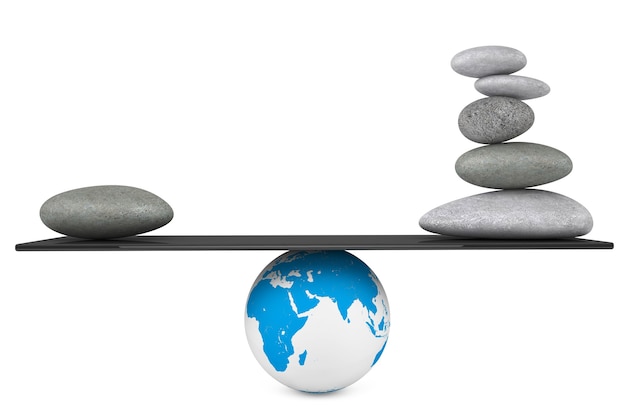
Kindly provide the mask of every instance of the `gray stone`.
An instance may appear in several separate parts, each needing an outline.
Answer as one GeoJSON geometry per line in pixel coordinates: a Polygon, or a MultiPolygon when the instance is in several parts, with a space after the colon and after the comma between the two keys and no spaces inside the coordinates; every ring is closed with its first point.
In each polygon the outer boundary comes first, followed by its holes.
{"type": "Polygon", "coordinates": [[[513,48],[502,46],[482,46],[465,50],[456,54],[451,61],[452,69],[458,73],[465,76],[479,78],[496,74],[510,74],[520,70],[526,65],[527,61],[525,55],[521,52],[513,48]]]}
{"type": "Polygon", "coordinates": [[[456,162],[455,169],[458,175],[464,180],[475,185],[488,188],[503,189],[511,189],[531,187],[549,183],[560,179],[568,175],[573,167],[571,159],[564,153],[554,148],[540,144],[521,142],[513,142],[488,145],[473,149],[460,156],[456,162]]]}
{"type": "Polygon", "coordinates": [[[477,91],[487,96],[505,96],[515,98],[521,100],[533,99],[547,95],[550,91],[550,87],[544,82],[533,78],[515,75],[491,75],[479,79],[475,81],[474,85],[477,91]]]}
{"type": "Polygon", "coordinates": [[[501,143],[516,137],[527,131],[534,124],[534,113],[530,107],[522,101],[508,97],[495,96],[483,98],[475,101],[466,106],[461,112],[458,119],[458,125],[461,132],[465,137],[475,142],[485,144],[501,143]]]}
{"type": "Polygon", "coordinates": [[[447,203],[430,211],[420,218],[419,224],[422,228],[430,232],[447,235],[475,238],[506,239],[538,239],[571,238],[587,234],[592,229],[593,221],[589,212],[579,203],[565,196],[548,191],[531,189],[493,191],[467,197],[447,203]]]}
{"type": "Polygon", "coordinates": [[[173,211],[169,204],[157,196],[147,191],[133,187],[114,185],[103,185],[70,190],[54,196],[47,200],[40,209],[40,217],[45,225],[56,232],[69,236],[88,239],[110,239],[131,236],[147,232],[161,227],[170,222],[173,217],[173,211]]]}

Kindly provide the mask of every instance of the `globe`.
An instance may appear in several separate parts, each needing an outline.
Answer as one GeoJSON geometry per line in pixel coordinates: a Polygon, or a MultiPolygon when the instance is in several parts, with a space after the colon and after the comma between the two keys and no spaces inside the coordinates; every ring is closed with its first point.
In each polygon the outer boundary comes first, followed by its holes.
{"type": "Polygon", "coordinates": [[[253,354],[262,367],[279,382],[289,387],[300,391],[318,393],[335,391],[347,387],[363,377],[379,359],[387,343],[390,323],[389,305],[384,289],[373,271],[357,257],[345,251],[333,250],[329,251],[290,251],[278,257],[262,271],[251,287],[245,308],[245,327],[247,339],[253,354]]]}

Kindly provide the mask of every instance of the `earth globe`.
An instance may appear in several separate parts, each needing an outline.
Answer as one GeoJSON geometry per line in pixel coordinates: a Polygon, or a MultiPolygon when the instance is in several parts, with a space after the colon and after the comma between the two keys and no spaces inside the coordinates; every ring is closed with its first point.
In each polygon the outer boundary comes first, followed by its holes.
{"type": "Polygon", "coordinates": [[[373,271],[356,256],[341,250],[325,251],[290,251],[278,257],[263,270],[253,284],[249,293],[245,310],[245,329],[248,342],[253,354],[262,367],[279,382],[296,390],[314,393],[332,392],[347,387],[363,377],[379,359],[387,343],[390,323],[389,305],[384,289],[373,271]]]}

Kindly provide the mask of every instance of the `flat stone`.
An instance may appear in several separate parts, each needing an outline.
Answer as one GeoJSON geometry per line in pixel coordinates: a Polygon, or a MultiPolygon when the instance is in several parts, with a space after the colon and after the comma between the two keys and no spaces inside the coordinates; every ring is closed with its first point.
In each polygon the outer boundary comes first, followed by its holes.
{"type": "Polygon", "coordinates": [[[425,230],[439,234],[464,237],[498,239],[550,239],[579,237],[591,231],[593,224],[591,214],[579,203],[568,197],[548,191],[532,189],[494,191],[475,195],[456,200],[435,208],[421,217],[419,224],[425,230]]]}
{"type": "Polygon", "coordinates": [[[488,145],[473,149],[465,153],[458,158],[455,165],[456,172],[464,180],[475,185],[488,188],[503,189],[513,189],[531,187],[549,183],[560,179],[568,175],[574,167],[571,159],[564,153],[554,148],[540,144],[521,142],[513,142],[488,145]]]}
{"type": "Polygon", "coordinates": [[[498,74],[510,74],[520,70],[526,65],[527,61],[525,55],[521,52],[511,47],[499,46],[482,46],[468,49],[458,53],[451,59],[451,66],[454,71],[465,76],[477,78],[498,74]]]}
{"type": "Polygon", "coordinates": [[[108,239],[132,236],[154,230],[170,222],[173,217],[173,211],[169,204],[157,196],[147,191],[133,187],[114,185],[103,185],[70,190],[54,196],[47,200],[40,209],[40,217],[45,225],[56,232],[69,236],[88,239],[108,239]]]}
{"type": "Polygon", "coordinates": [[[474,85],[477,91],[487,96],[505,96],[515,98],[519,100],[524,100],[538,98],[547,95],[550,91],[550,87],[544,82],[533,78],[515,75],[491,75],[479,79],[475,81],[474,85]]]}
{"type": "Polygon", "coordinates": [[[461,112],[458,119],[458,125],[461,132],[465,137],[475,142],[485,144],[501,143],[516,137],[527,131],[534,124],[534,112],[529,106],[520,100],[508,97],[496,96],[479,99],[466,106],[461,112]]]}

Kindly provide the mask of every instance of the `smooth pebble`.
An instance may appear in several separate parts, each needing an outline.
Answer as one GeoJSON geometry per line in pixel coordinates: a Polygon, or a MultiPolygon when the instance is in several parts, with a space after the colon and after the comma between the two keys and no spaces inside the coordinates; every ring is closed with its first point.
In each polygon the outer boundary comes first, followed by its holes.
{"type": "Polygon", "coordinates": [[[554,148],[540,144],[521,142],[513,142],[488,145],[473,149],[465,153],[458,158],[455,165],[456,172],[464,180],[475,185],[488,188],[503,189],[511,189],[531,187],[549,183],[565,177],[572,171],[573,164],[570,158],[564,153],[554,148]]]}
{"type": "Polygon", "coordinates": [[[525,55],[518,50],[510,47],[502,46],[480,46],[461,51],[454,56],[451,61],[451,66],[454,71],[465,76],[477,78],[498,74],[510,74],[520,70],[526,65],[527,61],[525,55]]]}
{"type": "Polygon", "coordinates": [[[479,79],[475,81],[474,85],[477,91],[487,96],[505,96],[515,98],[519,100],[525,100],[537,98],[547,95],[550,91],[550,87],[545,82],[529,77],[514,75],[491,75],[479,79]]]}
{"type": "Polygon", "coordinates": [[[75,189],[61,193],[50,198],[43,204],[40,210],[40,218],[46,226],[59,233],[69,236],[88,239],[111,239],[131,236],[151,231],[163,226],[171,221],[173,217],[173,211],[170,205],[159,197],[145,190],[133,187],[117,185],[102,185],[75,189]]]}
{"type": "Polygon", "coordinates": [[[587,234],[592,229],[593,221],[590,212],[579,203],[568,197],[548,191],[531,189],[503,190],[484,193],[467,197],[447,203],[432,210],[421,217],[419,224],[425,230],[439,234],[475,238],[506,239],[545,239],[572,238],[587,234]]]}

